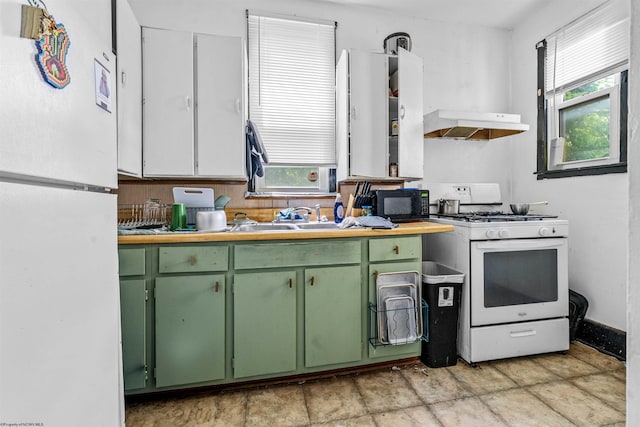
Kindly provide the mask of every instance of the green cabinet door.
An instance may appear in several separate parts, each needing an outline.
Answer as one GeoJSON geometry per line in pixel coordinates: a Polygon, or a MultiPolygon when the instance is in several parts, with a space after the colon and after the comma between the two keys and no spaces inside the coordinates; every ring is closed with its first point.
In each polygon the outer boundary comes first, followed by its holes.
{"type": "Polygon", "coordinates": [[[279,271],[275,272],[245,273],[235,274],[233,287],[234,311],[234,378],[241,378],[260,375],[292,371],[296,370],[296,271],[279,271]]]}
{"type": "Polygon", "coordinates": [[[144,279],[137,280],[120,280],[120,295],[121,317],[124,390],[140,389],[146,387],[147,373],[147,367],[145,346],[146,340],[146,292],[144,279]]]}
{"type": "Polygon", "coordinates": [[[164,387],[175,385],[196,383],[225,378],[225,275],[212,275],[182,276],[156,278],[155,298],[156,340],[156,387],[164,387]]]}
{"type": "Polygon", "coordinates": [[[304,308],[305,312],[305,367],[313,367],[360,360],[362,356],[361,352],[362,330],[361,326],[362,310],[362,296],[360,266],[351,266],[315,268],[309,268],[305,270],[304,308]]]}

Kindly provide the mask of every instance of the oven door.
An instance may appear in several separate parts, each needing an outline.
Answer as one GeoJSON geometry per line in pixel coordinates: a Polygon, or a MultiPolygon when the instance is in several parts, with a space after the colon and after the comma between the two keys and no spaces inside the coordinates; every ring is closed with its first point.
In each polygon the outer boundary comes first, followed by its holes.
{"type": "Polygon", "coordinates": [[[471,275],[470,279],[471,319],[471,326],[477,326],[534,320],[568,316],[568,240],[564,238],[543,238],[539,239],[521,239],[471,242],[471,275]]]}

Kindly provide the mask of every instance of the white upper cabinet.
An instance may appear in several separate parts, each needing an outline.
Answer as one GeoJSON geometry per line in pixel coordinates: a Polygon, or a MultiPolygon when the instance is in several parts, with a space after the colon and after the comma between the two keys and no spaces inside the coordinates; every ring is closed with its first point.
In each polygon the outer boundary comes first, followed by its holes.
{"type": "Polygon", "coordinates": [[[144,177],[200,177],[245,179],[244,98],[243,46],[241,37],[227,37],[185,32],[146,28],[143,31],[143,105],[144,177]]]}
{"type": "Polygon", "coordinates": [[[350,137],[350,162],[351,166],[350,175],[377,177],[386,176],[388,169],[388,136],[388,119],[387,115],[388,85],[387,56],[382,54],[373,54],[366,52],[352,50],[350,60],[350,137]]]}
{"type": "Polygon", "coordinates": [[[337,145],[339,153],[338,179],[359,176],[376,178],[413,179],[423,177],[422,95],[423,91],[423,67],[421,58],[401,48],[398,56],[354,50],[343,52],[337,66],[337,145]],[[390,177],[390,164],[397,164],[398,178],[390,177]]]}
{"type": "Polygon", "coordinates": [[[197,159],[196,172],[198,176],[244,178],[245,151],[244,94],[243,84],[244,80],[243,58],[244,56],[242,39],[238,37],[227,37],[202,34],[196,34],[196,75],[197,99],[196,103],[197,131],[196,135],[197,147],[197,159]]]}
{"type": "Polygon", "coordinates": [[[195,172],[194,163],[194,144],[193,139],[194,129],[193,44],[192,32],[171,31],[144,27],[143,32],[143,135],[144,176],[193,176],[195,172]]]}
{"type": "Polygon", "coordinates": [[[398,54],[398,134],[397,155],[398,175],[402,177],[422,179],[424,174],[423,162],[424,164],[423,153],[424,142],[423,131],[423,63],[420,57],[400,48],[398,54]]]}
{"type": "Polygon", "coordinates": [[[141,28],[127,0],[117,0],[116,5],[117,69],[117,122],[118,154],[118,172],[124,174],[138,177],[142,177],[142,63],[141,28]]]}

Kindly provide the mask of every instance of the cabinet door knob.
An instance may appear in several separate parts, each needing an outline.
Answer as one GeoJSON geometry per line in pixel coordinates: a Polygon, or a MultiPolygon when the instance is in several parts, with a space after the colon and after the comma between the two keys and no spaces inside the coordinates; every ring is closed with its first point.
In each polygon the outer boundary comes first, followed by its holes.
{"type": "Polygon", "coordinates": [[[289,283],[289,287],[292,288],[292,278],[289,278],[288,281],[289,283]]]}
{"type": "Polygon", "coordinates": [[[315,281],[315,277],[313,275],[310,280],[310,285],[313,286],[314,286],[315,281]]]}
{"type": "Polygon", "coordinates": [[[397,245],[395,245],[393,249],[393,250],[396,255],[399,254],[399,246],[397,245]]]}
{"type": "Polygon", "coordinates": [[[241,102],[240,98],[236,98],[236,113],[239,114],[241,113],[241,102]]]}
{"type": "Polygon", "coordinates": [[[376,269],[373,273],[375,279],[377,279],[377,278],[379,274],[379,273],[376,269]]]}
{"type": "Polygon", "coordinates": [[[217,280],[215,284],[215,288],[214,288],[216,293],[218,293],[219,292],[220,284],[218,281],[217,280]]]}
{"type": "Polygon", "coordinates": [[[190,258],[190,262],[191,266],[195,266],[197,262],[197,259],[195,255],[191,255],[190,258]]]}
{"type": "Polygon", "coordinates": [[[191,107],[191,101],[189,96],[186,96],[185,99],[185,106],[187,111],[189,111],[191,107]]]}
{"type": "Polygon", "coordinates": [[[404,119],[405,115],[405,109],[404,105],[401,105],[400,108],[400,118],[403,119],[404,119]]]}

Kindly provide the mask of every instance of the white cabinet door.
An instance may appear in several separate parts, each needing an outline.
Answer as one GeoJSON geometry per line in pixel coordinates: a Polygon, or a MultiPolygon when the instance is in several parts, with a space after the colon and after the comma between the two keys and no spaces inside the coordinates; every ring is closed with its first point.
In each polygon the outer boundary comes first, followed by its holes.
{"type": "Polygon", "coordinates": [[[423,130],[423,64],[421,58],[401,48],[398,54],[398,94],[399,100],[398,104],[399,128],[398,157],[398,176],[406,178],[415,178],[422,179],[424,174],[423,165],[423,149],[424,145],[423,130]]]}
{"type": "Polygon", "coordinates": [[[193,93],[193,37],[191,32],[171,31],[143,27],[143,146],[144,164],[143,171],[145,176],[194,176],[193,110],[194,106],[193,93]]]}
{"type": "Polygon", "coordinates": [[[118,172],[125,174],[140,177],[142,176],[142,61],[141,28],[127,0],[117,0],[116,6],[117,40],[117,100],[118,172]]]}
{"type": "Polygon", "coordinates": [[[388,76],[387,55],[351,50],[350,57],[350,176],[387,177],[388,153],[387,125],[388,119],[388,76]]]}
{"type": "Polygon", "coordinates": [[[243,59],[244,55],[241,37],[230,37],[201,34],[196,34],[196,93],[197,97],[196,116],[197,129],[196,138],[197,162],[196,175],[235,178],[245,178],[245,136],[243,84],[244,78],[243,59]]]}
{"type": "Polygon", "coordinates": [[[336,68],[336,140],[337,162],[337,181],[344,181],[349,175],[349,91],[348,52],[343,50],[337,63],[336,68]]]}

